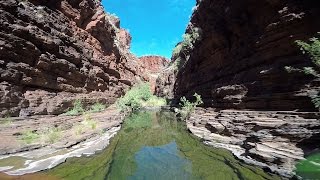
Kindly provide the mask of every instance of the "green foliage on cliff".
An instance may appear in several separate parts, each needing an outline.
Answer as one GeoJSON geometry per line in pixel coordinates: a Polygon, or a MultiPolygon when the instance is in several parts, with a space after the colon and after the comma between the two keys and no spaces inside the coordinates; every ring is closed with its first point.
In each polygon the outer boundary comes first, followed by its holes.
{"type": "Polygon", "coordinates": [[[149,83],[141,83],[134,86],[122,97],[117,100],[116,104],[119,110],[124,111],[129,109],[133,110],[137,110],[143,107],[150,106],[154,107],[167,105],[166,104],[166,100],[155,96],[153,95],[152,94],[149,83]]]}
{"type": "Polygon", "coordinates": [[[196,93],[192,96],[194,96],[196,100],[194,101],[196,102],[191,102],[187,99],[184,96],[180,98],[180,102],[179,104],[181,108],[179,111],[180,115],[181,113],[182,119],[183,119],[187,118],[195,109],[198,106],[202,104],[203,104],[203,102],[201,97],[202,96],[196,93]]]}
{"type": "Polygon", "coordinates": [[[201,40],[201,29],[196,27],[194,27],[189,29],[191,30],[183,35],[183,40],[174,48],[172,56],[173,57],[175,69],[180,69],[185,63],[188,59],[189,58],[190,50],[191,52],[194,48],[195,43],[201,40]]]}
{"type": "MultiPolygon", "coordinates": [[[[310,58],[312,62],[312,66],[307,67],[303,67],[302,69],[290,67],[291,66],[286,66],[285,69],[289,72],[302,72],[307,75],[311,75],[315,77],[316,78],[320,78],[320,42],[319,38],[315,37],[309,39],[309,42],[305,42],[297,39],[296,43],[300,48],[303,54],[307,54],[310,58]]],[[[316,92],[315,94],[309,95],[314,106],[320,110],[320,92],[316,92]]]]}

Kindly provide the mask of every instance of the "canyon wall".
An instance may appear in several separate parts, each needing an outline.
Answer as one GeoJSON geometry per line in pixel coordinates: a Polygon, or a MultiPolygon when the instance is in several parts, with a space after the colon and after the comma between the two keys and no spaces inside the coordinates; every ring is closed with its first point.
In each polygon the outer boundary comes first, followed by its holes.
{"type": "Polygon", "coordinates": [[[159,76],[160,72],[161,72],[169,65],[169,61],[167,58],[159,56],[154,56],[154,55],[152,56],[145,56],[139,57],[139,62],[141,65],[141,67],[144,71],[144,75],[143,77],[150,83],[152,92],[155,93],[157,83],[156,82],[156,81],[159,76]]]}
{"type": "Polygon", "coordinates": [[[113,103],[117,97],[121,96],[141,76],[143,69],[139,64],[138,59],[129,52],[131,38],[128,32],[120,28],[120,22],[118,18],[105,13],[100,1],[96,0],[0,0],[0,116],[21,116],[37,114],[59,114],[65,112],[75,99],[80,99],[86,104],[91,104],[98,101],[104,103],[113,103]]]}
{"type": "Polygon", "coordinates": [[[172,104],[176,105],[180,97],[185,96],[190,100],[195,92],[201,95],[204,102],[204,107],[198,108],[186,119],[187,125],[190,132],[202,139],[205,144],[230,150],[234,155],[248,163],[263,167],[267,170],[282,175],[284,179],[293,177],[296,163],[307,155],[318,150],[320,137],[319,115],[309,97],[320,93],[320,79],[300,72],[288,72],[284,67],[289,66],[297,68],[312,66],[311,58],[302,53],[294,41],[299,40],[306,41],[310,38],[316,36],[320,28],[320,2],[316,0],[303,1],[297,0],[198,0],[182,42],[178,43],[173,52],[172,61],[169,67],[164,70],[157,80],[156,94],[172,99],[172,104]]]}
{"type": "Polygon", "coordinates": [[[190,97],[196,92],[202,95],[206,106],[222,108],[254,109],[271,110],[301,110],[312,111],[314,108],[308,96],[319,92],[320,81],[302,73],[288,73],[285,69],[285,65],[300,68],[311,64],[310,58],[302,54],[294,40],[307,40],[315,35],[320,29],[320,8],[320,2],[316,0],[303,1],[299,0],[264,0],[260,1],[250,0],[240,0],[236,1],[224,0],[199,0],[186,31],[191,38],[189,47],[173,55],[172,59],[181,61],[179,70],[175,73],[172,71],[160,79],[158,84],[167,84],[163,82],[171,76],[176,76],[176,82],[167,87],[160,85],[157,89],[158,95],[166,95],[162,91],[173,88],[175,98],[186,96],[190,97]]]}

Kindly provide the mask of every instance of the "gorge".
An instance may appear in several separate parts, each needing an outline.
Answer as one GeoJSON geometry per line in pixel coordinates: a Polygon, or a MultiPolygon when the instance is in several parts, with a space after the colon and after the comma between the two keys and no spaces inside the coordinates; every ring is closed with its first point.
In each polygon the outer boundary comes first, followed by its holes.
{"type": "Polygon", "coordinates": [[[0,117],[0,179],[94,179],[173,179],[316,179],[320,177],[319,145],[320,139],[320,115],[318,107],[313,104],[311,97],[320,97],[320,78],[300,71],[287,72],[286,67],[297,69],[312,67],[319,73],[319,67],[315,66],[307,53],[303,54],[295,40],[307,42],[320,31],[320,3],[316,0],[303,1],[299,0],[237,0],[198,0],[182,40],[174,49],[170,60],[157,55],[137,57],[130,52],[131,34],[121,27],[119,18],[104,11],[100,0],[0,0],[0,117]],[[152,108],[148,111],[132,112],[118,110],[116,104],[131,88],[148,81],[152,93],[167,100],[168,106],[152,108]],[[180,97],[193,101],[195,92],[201,96],[203,103],[182,120],[179,112],[180,97]],[[315,158],[309,161],[305,160],[310,155],[315,158]],[[75,115],[69,116],[70,111],[77,111],[75,115]],[[305,169],[299,167],[308,162],[305,169]],[[34,140],[29,143],[24,140],[34,140]]]}

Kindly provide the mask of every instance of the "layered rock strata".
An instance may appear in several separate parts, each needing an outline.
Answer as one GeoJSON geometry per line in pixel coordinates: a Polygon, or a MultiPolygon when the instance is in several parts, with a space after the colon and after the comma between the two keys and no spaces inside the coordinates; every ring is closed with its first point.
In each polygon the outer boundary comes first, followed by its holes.
{"type": "MultiPolygon", "coordinates": [[[[244,0],[236,1],[214,0],[203,0],[198,2],[186,31],[185,41],[181,43],[185,48],[174,53],[173,60],[179,60],[182,65],[178,71],[176,81],[173,88],[175,98],[186,96],[190,97],[196,92],[202,95],[206,106],[224,108],[275,110],[294,110],[313,111],[314,108],[308,96],[313,95],[319,92],[320,80],[302,73],[288,73],[285,69],[285,65],[299,68],[311,65],[310,57],[302,54],[294,40],[307,40],[315,35],[320,28],[320,22],[318,18],[320,14],[319,1],[313,0],[309,1],[287,0],[264,1],[244,0]]],[[[159,86],[159,91],[165,90],[167,88],[159,86]]]]}
{"type": "Polygon", "coordinates": [[[248,163],[258,165],[280,174],[285,177],[293,177],[296,161],[304,159],[304,155],[318,149],[320,140],[320,130],[319,113],[301,112],[284,112],[260,111],[226,110],[216,111],[212,109],[203,109],[199,108],[187,121],[188,129],[194,134],[202,139],[206,144],[230,150],[234,155],[248,163]]]}
{"type": "Polygon", "coordinates": [[[300,40],[306,41],[310,38],[316,36],[320,28],[320,22],[318,18],[320,14],[320,2],[316,0],[305,1],[293,0],[264,0],[260,1],[248,0],[229,1],[223,0],[198,0],[182,42],[178,43],[173,53],[171,66],[164,71],[157,81],[156,91],[157,95],[164,96],[173,100],[173,104],[177,104],[181,96],[185,96],[192,101],[192,96],[195,92],[201,95],[204,102],[202,106],[217,109],[200,110],[196,111],[187,122],[189,128],[192,133],[204,139],[207,144],[228,149],[241,159],[265,167],[286,177],[291,177],[296,163],[311,151],[319,148],[319,138],[320,134],[319,117],[316,113],[316,109],[309,98],[320,93],[320,79],[300,72],[286,72],[285,67],[303,68],[312,65],[310,58],[301,52],[295,41],[300,40]]]}
{"type": "Polygon", "coordinates": [[[74,157],[86,156],[91,155],[106,148],[112,138],[119,130],[126,114],[120,113],[113,105],[102,112],[82,115],[82,116],[73,117],[61,115],[57,116],[47,115],[27,117],[13,117],[5,123],[0,123],[0,163],[3,167],[0,167],[0,172],[4,172],[11,175],[19,175],[36,172],[43,170],[52,168],[64,162],[69,158],[74,157]],[[17,164],[14,159],[21,159],[17,164]]]}
{"type": "Polygon", "coordinates": [[[85,104],[91,104],[98,101],[104,103],[112,103],[130,87],[139,76],[140,68],[136,58],[129,51],[131,38],[128,32],[120,28],[120,23],[118,18],[104,12],[101,2],[96,0],[60,0],[56,1],[48,0],[29,0],[25,1],[15,0],[0,0],[0,116],[18,116],[44,114],[59,114],[64,112],[72,103],[76,99],[82,99],[85,104]]]}

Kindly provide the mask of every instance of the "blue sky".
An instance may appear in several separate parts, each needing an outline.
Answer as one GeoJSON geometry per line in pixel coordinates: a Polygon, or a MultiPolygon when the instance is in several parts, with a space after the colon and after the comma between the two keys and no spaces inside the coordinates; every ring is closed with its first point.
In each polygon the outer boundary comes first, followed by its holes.
{"type": "Polygon", "coordinates": [[[132,37],[131,50],[136,56],[149,55],[161,55],[170,58],[171,56],[172,50],[176,44],[182,39],[182,35],[185,31],[187,25],[192,12],[192,7],[196,4],[195,0],[102,0],[102,3],[107,12],[116,14],[120,19],[122,28],[128,29],[132,37]]]}

